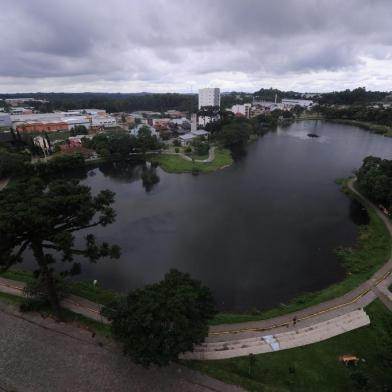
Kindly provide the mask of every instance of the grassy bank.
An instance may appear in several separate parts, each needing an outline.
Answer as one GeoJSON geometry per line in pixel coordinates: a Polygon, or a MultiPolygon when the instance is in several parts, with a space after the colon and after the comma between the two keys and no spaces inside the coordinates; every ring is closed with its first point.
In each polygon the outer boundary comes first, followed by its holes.
{"type": "Polygon", "coordinates": [[[194,162],[186,160],[180,156],[176,155],[166,155],[162,154],[158,156],[152,156],[150,161],[157,162],[164,171],[172,173],[188,173],[196,171],[203,172],[210,172],[215,171],[227,166],[231,165],[233,162],[230,151],[226,149],[220,148],[215,148],[215,158],[212,162],[204,163],[198,162],[194,162]]]}
{"type": "MultiPolygon", "coordinates": [[[[98,322],[90,319],[81,315],[72,312],[66,309],[62,309],[62,315],[65,322],[72,323],[84,329],[86,329],[92,332],[93,331],[103,336],[107,337],[111,337],[111,330],[109,325],[98,322]]],[[[19,306],[24,303],[24,298],[17,296],[0,292],[0,301],[2,301],[14,305],[19,306]]],[[[48,317],[51,314],[50,309],[44,309],[40,310],[41,315],[45,313],[48,317]]]]}
{"type": "Polygon", "coordinates": [[[332,122],[355,126],[368,130],[377,134],[383,135],[388,137],[392,137],[392,127],[388,126],[375,124],[361,121],[344,119],[326,119],[327,121],[332,122]]]}
{"type": "MultiPolygon", "coordinates": [[[[360,226],[358,236],[357,244],[352,248],[342,248],[337,250],[337,253],[341,259],[346,271],[346,275],[344,280],[318,292],[311,293],[307,293],[294,299],[286,305],[263,311],[256,311],[241,314],[235,313],[219,313],[212,322],[212,325],[262,320],[301,310],[307,307],[321,303],[342,295],[348,292],[370,278],[383,264],[387,262],[390,256],[392,247],[392,240],[386,227],[375,211],[370,207],[366,206],[370,220],[368,225],[360,226]]],[[[355,197],[361,202],[343,183],[342,190],[349,194],[350,197],[355,197]]]]}
{"type": "Polygon", "coordinates": [[[250,391],[298,392],[311,391],[325,392],[356,391],[385,391],[390,390],[392,383],[392,374],[390,370],[392,365],[392,313],[378,300],[366,308],[371,320],[371,325],[312,345],[271,353],[257,355],[252,375],[249,374],[249,357],[244,357],[214,361],[194,361],[184,363],[193,368],[228,383],[239,385],[250,391]],[[364,359],[356,366],[346,366],[338,361],[338,357],[344,354],[352,354],[364,359]]]}
{"type": "MultiPolygon", "coordinates": [[[[75,282],[69,282],[69,289],[71,294],[79,296],[100,304],[106,305],[108,304],[120,296],[122,294],[106,289],[100,287],[94,286],[92,282],[86,281],[77,281],[75,282]]],[[[2,273],[0,273],[0,277],[1,277],[27,283],[33,282],[34,278],[32,272],[28,271],[18,270],[13,269],[2,273]]]]}

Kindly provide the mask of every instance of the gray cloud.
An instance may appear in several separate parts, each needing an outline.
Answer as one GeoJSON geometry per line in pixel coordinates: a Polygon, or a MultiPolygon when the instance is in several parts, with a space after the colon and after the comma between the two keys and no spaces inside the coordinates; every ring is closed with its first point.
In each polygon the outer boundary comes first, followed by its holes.
{"type": "Polygon", "coordinates": [[[325,89],[330,79],[331,89],[338,88],[335,82],[343,80],[351,86],[366,85],[370,88],[392,90],[392,45],[392,3],[387,0],[277,0],[273,1],[249,0],[109,0],[3,0],[0,16],[0,91],[35,90],[39,84],[57,91],[78,89],[107,91],[164,90],[181,90],[217,83],[228,89],[255,89],[270,83],[276,83],[282,88],[293,86],[303,90],[325,89]],[[370,77],[375,66],[377,78],[370,77]]]}

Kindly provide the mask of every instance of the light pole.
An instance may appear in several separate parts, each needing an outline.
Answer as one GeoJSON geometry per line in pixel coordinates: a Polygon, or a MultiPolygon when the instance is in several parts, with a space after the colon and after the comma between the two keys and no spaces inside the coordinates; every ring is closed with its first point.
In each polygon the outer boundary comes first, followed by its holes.
{"type": "MultiPolygon", "coordinates": [[[[99,302],[98,303],[99,314],[100,316],[101,322],[103,325],[103,320],[101,310],[101,306],[99,302]]],[[[94,279],[96,280],[93,280],[93,286],[96,288],[98,288],[98,280],[94,279]]]]}

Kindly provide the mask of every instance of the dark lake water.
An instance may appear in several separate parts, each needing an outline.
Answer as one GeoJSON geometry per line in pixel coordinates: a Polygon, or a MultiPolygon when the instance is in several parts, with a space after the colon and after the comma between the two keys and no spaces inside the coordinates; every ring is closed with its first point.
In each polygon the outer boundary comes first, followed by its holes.
{"type": "Polygon", "coordinates": [[[392,139],[382,137],[351,126],[310,121],[297,123],[268,134],[249,146],[247,155],[230,167],[218,172],[196,176],[188,174],[169,174],[157,169],[160,180],[148,193],[141,180],[142,166],[128,163],[105,164],[88,172],[84,183],[92,187],[94,192],[108,188],[116,193],[115,208],[118,214],[116,222],[108,227],[94,230],[98,238],[122,246],[122,258],[117,261],[101,261],[94,265],[83,262],[82,278],[97,279],[104,287],[127,290],[160,280],[171,267],[189,272],[212,289],[220,309],[244,310],[254,308],[265,308],[284,303],[303,292],[321,289],[343,278],[344,272],[333,250],[340,246],[348,246],[355,243],[358,225],[364,221],[363,211],[340,191],[334,180],[349,175],[360,166],[363,158],[371,154],[392,159],[392,139]],[[308,138],[309,133],[319,134],[319,138],[308,138]]]}

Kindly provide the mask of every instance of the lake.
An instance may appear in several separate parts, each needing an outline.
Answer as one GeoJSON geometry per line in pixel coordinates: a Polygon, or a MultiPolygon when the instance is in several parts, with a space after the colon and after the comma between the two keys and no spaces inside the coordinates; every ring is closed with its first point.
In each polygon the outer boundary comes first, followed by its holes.
{"type": "Polygon", "coordinates": [[[124,291],[159,281],[171,267],[187,272],[211,288],[220,309],[244,310],[256,308],[263,309],[283,303],[304,292],[322,289],[342,279],[344,271],[334,251],[337,247],[355,244],[359,224],[366,218],[361,208],[340,192],[335,179],[349,176],[361,163],[364,157],[371,155],[392,159],[392,139],[379,136],[355,127],[317,121],[297,122],[269,133],[248,146],[247,154],[230,167],[214,173],[195,176],[188,174],[167,174],[157,167],[158,183],[147,190],[141,178],[144,165],[132,163],[107,163],[88,171],[84,182],[96,192],[103,189],[110,189],[116,193],[115,208],[117,212],[116,222],[108,227],[94,229],[98,239],[118,244],[122,249],[121,259],[117,261],[103,260],[94,265],[83,262],[81,278],[96,279],[105,287],[124,291]],[[309,133],[316,133],[319,137],[307,137],[309,133]]]}

